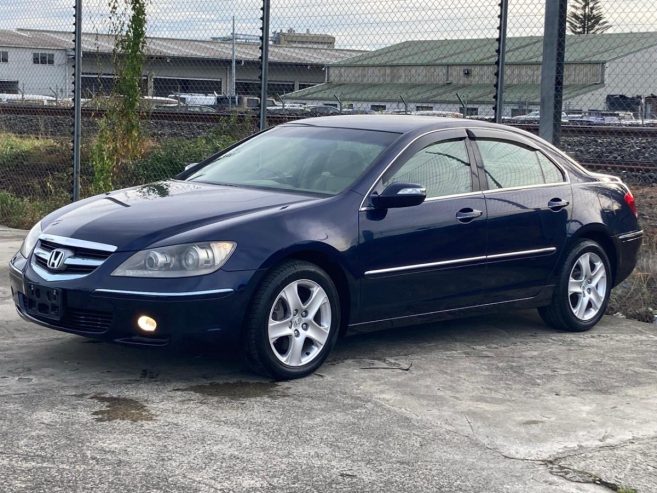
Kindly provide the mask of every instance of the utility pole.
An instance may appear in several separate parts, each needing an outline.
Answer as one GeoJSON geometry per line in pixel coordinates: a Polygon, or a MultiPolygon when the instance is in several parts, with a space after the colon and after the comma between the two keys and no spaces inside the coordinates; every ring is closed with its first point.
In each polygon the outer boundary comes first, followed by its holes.
{"type": "Polygon", "coordinates": [[[77,201],[80,197],[80,169],[81,133],[81,75],[82,69],[81,65],[82,53],[82,45],[81,41],[82,35],[82,0],[75,0],[74,43],[74,70],[73,93],[74,99],[73,103],[74,109],[73,114],[74,118],[73,135],[73,166],[72,189],[72,200],[77,201]]]}
{"type": "Polygon", "coordinates": [[[259,126],[260,130],[264,130],[267,126],[266,117],[268,86],[269,31],[270,27],[270,0],[263,0],[262,9],[261,41],[260,60],[261,66],[260,83],[261,81],[260,113],[259,126]]]}
{"type": "Polygon", "coordinates": [[[499,33],[497,52],[495,95],[495,99],[494,114],[496,123],[501,123],[504,109],[504,83],[505,61],[507,33],[508,15],[508,0],[500,0],[500,13],[499,17],[500,21],[498,29],[499,33]]]}
{"type": "Polygon", "coordinates": [[[561,119],[563,96],[564,67],[567,11],[567,0],[546,0],[545,22],[540,94],[540,111],[539,134],[542,138],[555,145],[560,145],[561,119]]]}
{"type": "Polygon", "coordinates": [[[231,86],[230,90],[231,98],[229,98],[229,101],[234,100],[235,107],[237,105],[236,82],[236,44],[235,21],[235,15],[232,18],[232,50],[231,73],[231,86]]]}

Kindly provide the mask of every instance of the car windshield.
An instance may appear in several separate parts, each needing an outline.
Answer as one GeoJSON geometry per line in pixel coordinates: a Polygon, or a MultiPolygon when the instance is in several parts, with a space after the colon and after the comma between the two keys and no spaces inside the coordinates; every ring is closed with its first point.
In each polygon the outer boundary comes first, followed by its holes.
{"type": "Polygon", "coordinates": [[[294,125],[278,127],[257,136],[230,150],[188,177],[187,180],[226,185],[277,189],[333,195],[341,192],[351,185],[399,135],[394,133],[352,129],[347,129],[294,125]]]}

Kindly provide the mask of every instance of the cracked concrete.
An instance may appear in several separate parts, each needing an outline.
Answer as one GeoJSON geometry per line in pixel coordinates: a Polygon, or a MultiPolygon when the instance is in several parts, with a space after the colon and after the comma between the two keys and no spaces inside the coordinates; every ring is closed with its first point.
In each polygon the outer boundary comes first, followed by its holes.
{"type": "Polygon", "coordinates": [[[533,312],[512,313],[411,328],[356,334],[340,342],[330,360],[314,376],[295,382],[271,383],[246,373],[230,350],[213,347],[143,350],[96,343],[29,324],[17,318],[9,297],[6,261],[19,245],[22,232],[0,230],[0,490],[12,492],[131,491],[343,491],[602,492],[633,488],[640,492],[657,492],[657,327],[608,317],[590,333],[566,334],[547,329],[533,312]]]}

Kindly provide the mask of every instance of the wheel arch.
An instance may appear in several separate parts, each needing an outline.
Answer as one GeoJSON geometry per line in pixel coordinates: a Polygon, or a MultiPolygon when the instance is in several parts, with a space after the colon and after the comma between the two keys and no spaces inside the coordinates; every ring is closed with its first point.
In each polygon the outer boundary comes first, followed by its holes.
{"type": "Polygon", "coordinates": [[[616,285],[617,272],[618,268],[618,250],[608,229],[602,224],[589,224],[577,230],[570,239],[567,251],[579,240],[590,240],[596,242],[603,248],[610,262],[612,278],[612,286],[616,285]]]}
{"type": "MultiPolygon", "coordinates": [[[[357,304],[357,291],[354,278],[339,259],[342,254],[333,248],[325,244],[305,244],[293,247],[277,253],[273,255],[263,263],[264,274],[259,281],[258,286],[265,279],[268,272],[277,267],[287,262],[296,260],[309,262],[323,269],[334,282],[338,293],[340,303],[341,319],[340,335],[344,335],[349,324],[349,319],[357,304]]],[[[257,286],[254,291],[258,290],[257,286]]]]}

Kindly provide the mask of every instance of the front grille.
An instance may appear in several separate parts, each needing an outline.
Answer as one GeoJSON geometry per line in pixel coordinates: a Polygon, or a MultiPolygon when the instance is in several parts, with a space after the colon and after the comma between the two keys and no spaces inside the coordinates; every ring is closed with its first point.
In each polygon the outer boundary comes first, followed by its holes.
{"type": "Polygon", "coordinates": [[[64,326],[73,330],[77,330],[87,332],[92,332],[101,333],[107,331],[111,326],[113,317],[111,312],[93,311],[89,310],[69,309],[65,313],[64,326]]]}
{"type": "Polygon", "coordinates": [[[98,268],[112,253],[108,251],[93,249],[74,245],[64,244],[59,244],[55,242],[42,239],[40,239],[34,251],[33,260],[33,265],[52,275],[76,275],[81,277],[89,274],[98,268]],[[48,262],[51,252],[57,248],[64,249],[73,253],[65,260],[63,269],[55,270],[49,268],[48,262]]]}

